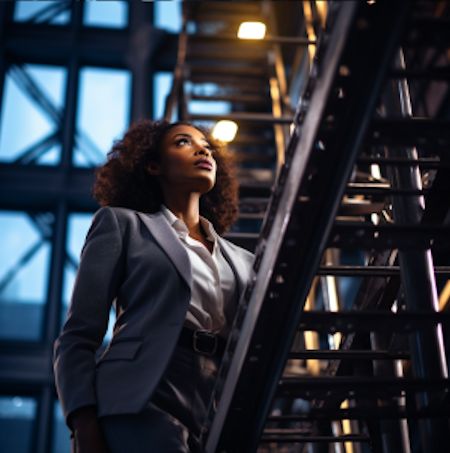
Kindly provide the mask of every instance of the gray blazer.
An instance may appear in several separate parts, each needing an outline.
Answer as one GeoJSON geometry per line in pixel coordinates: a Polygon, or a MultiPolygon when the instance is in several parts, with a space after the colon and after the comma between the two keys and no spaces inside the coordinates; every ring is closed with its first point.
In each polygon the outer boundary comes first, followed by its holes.
{"type": "MultiPolygon", "coordinates": [[[[78,408],[96,404],[99,416],[124,413],[136,413],[144,408],[163,374],[172,354],[185,319],[189,303],[192,277],[190,263],[186,250],[161,211],[151,214],[118,207],[102,207],[95,214],[84,244],[66,322],[54,346],[54,371],[57,390],[65,417],[78,408]],[[96,351],[101,344],[106,331],[112,302],[116,309],[116,320],[112,340],[100,358],[96,360],[96,351]]],[[[236,276],[239,296],[243,292],[252,274],[253,254],[221,237],[218,244],[236,276]]]]}

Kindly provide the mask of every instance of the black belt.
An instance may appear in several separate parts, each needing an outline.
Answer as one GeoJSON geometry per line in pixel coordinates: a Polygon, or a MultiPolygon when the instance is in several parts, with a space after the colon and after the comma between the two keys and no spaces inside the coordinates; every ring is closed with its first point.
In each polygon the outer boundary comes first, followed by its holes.
{"type": "Polygon", "coordinates": [[[226,340],[218,335],[214,333],[204,330],[199,329],[195,330],[183,326],[177,345],[193,350],[195,352],[208,356],[222,357],[226,344],[226,340]]]}

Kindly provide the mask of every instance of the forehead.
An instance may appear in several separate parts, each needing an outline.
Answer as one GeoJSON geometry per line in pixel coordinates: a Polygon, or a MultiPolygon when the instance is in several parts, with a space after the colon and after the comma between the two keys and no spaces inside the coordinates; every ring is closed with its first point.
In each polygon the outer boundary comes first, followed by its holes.
{"type": "Polygon", "coordinates": [[[166,135],[166,139],[170,140],[171,138],[175,138],[175,136],[180,135],[188,135],[195,139],[200,140],[207,140],[207,139],[203,133],[199,130],[194,127],[187,125],[177,125],[170,129],[166,135]]]}

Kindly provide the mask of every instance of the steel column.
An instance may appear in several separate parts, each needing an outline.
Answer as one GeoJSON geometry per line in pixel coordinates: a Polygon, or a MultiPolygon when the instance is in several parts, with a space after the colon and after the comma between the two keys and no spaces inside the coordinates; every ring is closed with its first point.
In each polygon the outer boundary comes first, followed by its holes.
{"type": "MultiPolygon", "coordinates": [[[[407,309],[416,312],[438,312],[438,297],[431,249],[423,251],[411,250],[399,250],[400,271],[407,309]]],[[[420,331],[411,335],[411,350],[413,370],[416,377],[423,378],[446,378],[448,374],[443,342],[441,325],[425,331],[420,331]]],[[[393,196],[393,213],[395,222],[404,225],[420,225],[424,209],[424,201],[422,196],[393,196]]],[[[448,442],[448,421],[443,419],[423,419],[419,423],[422,447],[422,451],[439,451],[448,442]]],[[[412,117],[412,109],[407,81],[401,78],[392,88],[392,98],[387,110],[388,114],[400,115],[407,118],[412,117]]],[[[422,190],[422,185],[420,172],[417,166],[391,168],[389,174],[393,186],[399,188],[410,190],[422,190]]],[[[446,396],[441,390],[435,392],[425,392],[418,394],[417,403],[419,408],[428,407],[446,396]]],[[[403,149],[397,148],[386,149],[387,158],[407,158],[413,160],[418,158],[416,148],[403,149]]],[[[405,63],[402,51],[400,50],[396,60],[397,69],[405,70],[405,63]]]]}
{"type": "MultiPolygon", "coordinates": [[[[380,427],[383,449],[383,453],[409,453],[409,449],[405,450],[403,443],[403,438],[402,433],[405,428],[400,420],[380,420],[380,427]]],[[[380,361],[373,361],[374,375],[382,377],[398,377],[395,368],[395,364],[391,361],[380,361]]],[[[388,350],[390,344],[391,336],[383,332],[382,334],[378,333],[371,334],[371,346],[374,351],[383,350],[388,350]]],[[[389,399],[380,400],[382,407],[394,407],[397,405],[394,398],[389,399]]]]}
{"type": "Polygon", "coordinates": [[[152,117],[153,94],[152,59],[154,52],[164,35],[162,31],[157,30],[152,27],[152,12],[153,5],[146,2],[129,2],[130,14],[130,31],[128,48],[126,57],[127,63],[131,71],[132,75],[131,112],[131,121],[143,119],[148,119],[152,117]]]}

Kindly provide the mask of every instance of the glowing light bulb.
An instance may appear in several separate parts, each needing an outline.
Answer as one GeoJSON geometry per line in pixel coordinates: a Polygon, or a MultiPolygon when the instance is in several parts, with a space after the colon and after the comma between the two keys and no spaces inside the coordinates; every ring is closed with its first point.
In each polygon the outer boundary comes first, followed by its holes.
{"type": "Polygon", "coordinates": [[[212,136],[216,139],[223,142],[229,142],[233,141],[236,135],[238,129],[238,125],[234,121],[226,120],[219,120],[215,125],[212,131],[212,136]]]}
{"type": "Polygon", "coordinates": [[[260,40],[264,39],[266,32],[266,25],[262,22],[257,22],[247,21],[241,23],[238,30],[237,36],[241,39],[253,39],[260,40]]]}

